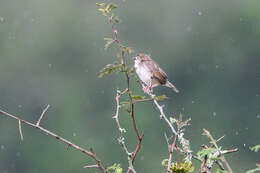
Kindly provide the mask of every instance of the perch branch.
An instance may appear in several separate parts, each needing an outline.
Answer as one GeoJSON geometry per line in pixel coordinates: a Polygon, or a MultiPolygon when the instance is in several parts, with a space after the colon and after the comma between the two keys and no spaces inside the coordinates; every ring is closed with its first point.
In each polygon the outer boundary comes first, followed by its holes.
{"type": "Polygon", "coordinates": [[[84,149],[77,145],[73,143],[68,140],[65,139],[50,131],[36,124],[34,124],[23,119],[19,118],[16,116],[6,112],[0,109],[0,114],[2,114],[17,120],[18,122],[26,124],[40,130],[41,131],[49,135],[54,137],[56,139],[62,142],[75,149],[80,151],[89,156],[93,159],[94,159],[99,168],[103,173],[107,173],[107,172],[103,166],[100,160],[95,154],[93,151],[89,151],[85,149],[84,149]]]}

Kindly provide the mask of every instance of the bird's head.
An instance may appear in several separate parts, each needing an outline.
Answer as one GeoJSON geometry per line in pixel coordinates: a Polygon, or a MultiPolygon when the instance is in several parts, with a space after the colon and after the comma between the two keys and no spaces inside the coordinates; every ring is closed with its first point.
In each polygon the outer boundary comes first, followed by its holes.
{"type": "Polygon", "coordinates": [[[137,54],[134,58],[135,63],[139,63],[138,64],[141,62],[146,61],[150,61],[151,59],[147,54],[141,53],[139,54],[137,54]]]}

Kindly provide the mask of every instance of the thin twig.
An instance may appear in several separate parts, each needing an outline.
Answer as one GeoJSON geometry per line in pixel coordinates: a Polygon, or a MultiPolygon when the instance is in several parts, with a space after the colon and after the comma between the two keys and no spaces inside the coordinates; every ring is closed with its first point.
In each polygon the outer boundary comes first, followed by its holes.
{"type": "Polygon", "coordinates": [[[23,141],[23,135],[22,131],[21,122],[19,119],[18,122],[19,130],[21,141],[23,141]]]}
{"type": "Polygon", "coordinates": [[[65,139],[50,131],[40,126],[27,121],[23,119],[19,118],[16,116],[6,112],[0,109],[0,113],[17,120],[23,123],[38,129],[43,132],[49,135],[54,137],[56,139],[68,145],[69,146],[73,147],[73,148],[82,152],[86,154],[91,157],[91,158],[95,160],[96,164],[97,164],[99,169],[104,173],[108,173],[107,172],[101,163],[100,159],[98,159],[98,157],[91,151],[87,151],[89,150],[84,149],[77,145],[73,143],[68,140],[65,139]]]}
{"type": "Polygon", "coordinates": [[[86,165],[88,166],[84,166],[83,168],[98,168],[98,165],[86,165]]]}
{"type": "Polygon", "coordinates": [[[144,102],[153,101],[155,99],[153,98],[149,98],[145,99],[133,100],[133,104],[140,103],[140,102],[144,102]]]}
{"type": "Polygon", "coordinates": [[[42,119],[44,115],[47,111],[50,106],[51,105],[47,105],[45,109],[43,110],[41,115],[36,124],[36,126],[39,126],[42,119]]]}
{"type": "Polygon", "coordinates": [[[173,152],[176,145],[176,141],[177,137],[176,134],[173,142],[170,148],[169,155],[168,164],[167,169],[167,173],[170,173],[171,172],[171,168],[172,158],[173,152]]]}

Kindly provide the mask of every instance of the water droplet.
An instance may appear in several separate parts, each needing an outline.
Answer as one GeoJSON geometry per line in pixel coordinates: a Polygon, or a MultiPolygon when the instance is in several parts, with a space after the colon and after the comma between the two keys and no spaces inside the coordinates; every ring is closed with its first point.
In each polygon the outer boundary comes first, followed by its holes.
{"type": "Polygon", "coordinates": [[[186,29],[188,32],[192,31],[192,29],[189,25],[186,29]]]}
{"type": "Polygon", "coordinates": [[[257,119],[260,119],[260,114],[258,114],[257,117],[257,119]]]}
{"type": "Polygon", "coordinates": [[[238,135],[240,133],[237,131],[236,130],[235,135],[238,135]]]}
{"type": "Polygon", "coordinates": [[[194,101],[190,102],[193,104],[196,102],[194,101]]]}
{"type": "Polygon", "coordinates": [[[244,142],[243,146],[245,147],[246,145],[244,142]]]}
{"type": "Polygon", "coordinates": [[[219,67],[218,65],[215,66],[217,70],[219,67]]]}
{"type": "Polygon", "coordinates": [[[74,138],[76,135],[76,133],[73,133],[74,138]]]}
{"type": "Polygon", "coordinates": [[[48,67],[51,68],[52,68],[52,64],[48,64],[48,67]]]}
{"type": "Polygon", "coordinates": [[[18,105],[18,108],[22,108],[22,105],[18,105]]]}
{"type": "Polygon", "coordinates": [[[200,10],[198,13],[199,16],[202,16],[203,14],[200,10]]]}
{"type": "Polygon", "coordinates": [[[144,160],[144,156],[141,156],[140,159],[141,160],[143,161],[144,160]]]}
{"type": "Polygon", "coordinates": [[[4,18],[0,16],[0,22],[4,22],[4,18]]]}
{"type": "Polygon", "coordinates": [[[20,151],[19,153],[18,151],[16,154],[17,157],[20,157],[21,155],[20,151]]]}
{"type": "Polygon", "coordinates": [[[2,149],[0,150],[2,150],[6,149],[5,148],[4,144],[3,146],[2,144],[0,148],[2,149]]]}
{"type": "Polygon", "coordinates": [[[217,114],[216,112],[213,112],[213,113],[214,118],[217,114]]]}
{"type": "Polygon", "coordinates": [[[248,130],[250,128],[246,127],[245,130],[248,130]]]}

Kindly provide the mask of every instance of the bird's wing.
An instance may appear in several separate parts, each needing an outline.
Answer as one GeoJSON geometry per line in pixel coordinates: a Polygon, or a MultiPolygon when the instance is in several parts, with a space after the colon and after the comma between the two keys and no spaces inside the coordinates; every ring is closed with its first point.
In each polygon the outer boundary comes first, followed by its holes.
{"type": "Polygon", "coordinates": [[[150,61],[145,61],[145,64],[150,71],[151,71],[153,75],[152,78],[156,79],[160,84],[164,85],[166,82],[168,78],[166,74],[159,66],[156,62],[150,61]]]}

